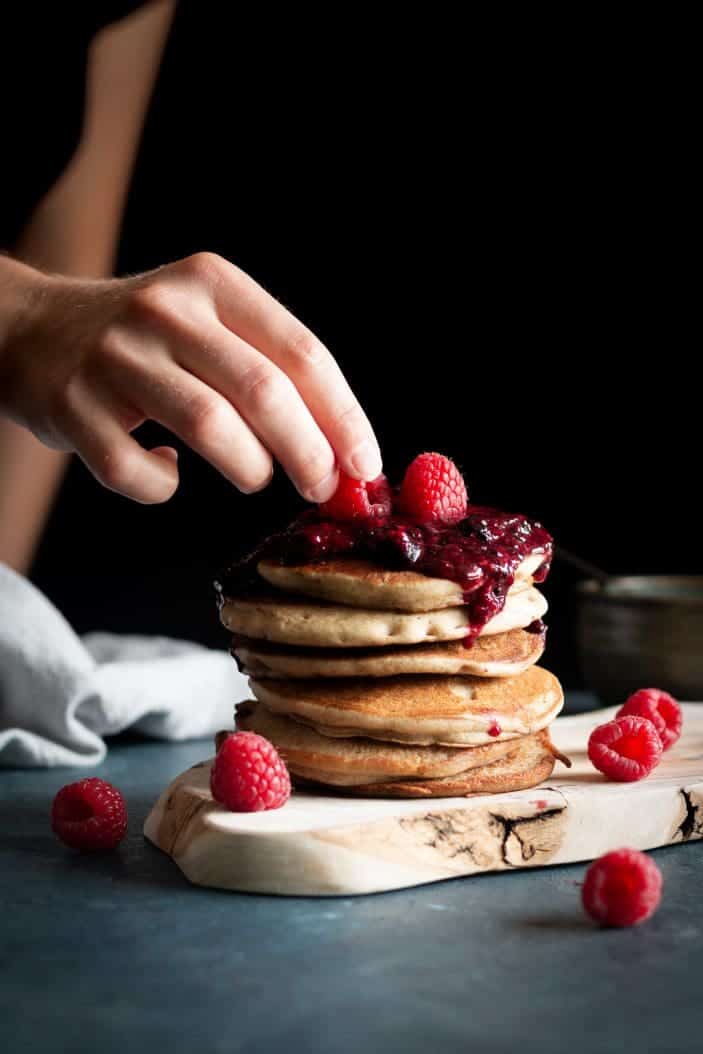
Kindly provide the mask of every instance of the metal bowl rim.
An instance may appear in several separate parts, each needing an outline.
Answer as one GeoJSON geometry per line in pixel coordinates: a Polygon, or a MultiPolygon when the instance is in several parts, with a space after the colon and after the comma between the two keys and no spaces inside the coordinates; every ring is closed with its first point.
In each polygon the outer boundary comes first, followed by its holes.
{"type": "Polygon", "coordinates": [[[602,603],[637,605],[659,605],[697,607],[703,606],[703,575],[630,575],[613,577],[605,587],[596,579],[588,579],[577,584],[577,590],[584,598],[602,603]],[[647,584],[655,588],[647,592],[647,584]]]}

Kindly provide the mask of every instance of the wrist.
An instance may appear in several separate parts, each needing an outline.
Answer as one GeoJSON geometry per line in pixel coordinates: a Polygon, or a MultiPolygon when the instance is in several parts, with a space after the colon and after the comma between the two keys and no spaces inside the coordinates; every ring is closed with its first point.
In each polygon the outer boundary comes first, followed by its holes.
{"type": "Polygon", "coordinates": [[[22,396],[28,371],[26,366],[34,360],[34,356],[26,353],[33,343],[32,332],[42,311],[49,287],[55,280],[11,257],[0,255],[0,413],[30,428],[28,417],[22,396]]]}
{"type": "MultiPolygon", "coordinates": [[[[11,257],[0,255],[0,381],[12,370],[13,349],[31,326],[38,313],[51,278],[11,257]]],[[[4,386],[0,383],[0,390],[4,386]]]]}
{"type": "Polygon", "coordinates": [[[12,341],[16,332],[23,330],[35,312],[43,291],[50,280],[47,276],[11,257],[0,255],[0,355],[12,341]]]}

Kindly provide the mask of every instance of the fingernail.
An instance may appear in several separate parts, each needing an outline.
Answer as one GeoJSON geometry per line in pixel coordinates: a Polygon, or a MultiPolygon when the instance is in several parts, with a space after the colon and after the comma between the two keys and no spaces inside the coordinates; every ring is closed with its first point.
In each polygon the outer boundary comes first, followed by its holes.
{"type": "Polygon", "coordinates": [[[178,451],[174,448],[166,446],[151,448],[151,453],[156,455],[163,460],[171,464],[178,464],[178,451]]]}
{"type": "Polygon", "coordinates": [[[157,455],[158,459],[153,465],[152,472],[152,478],[154,486],[154,495],[149,499],[149,503],[161,503],[172,497],[178,485],[179,478],[175,462],[169,461],[164,457],[157,455]]]}
{"type": "Polygon", "coordinates": [[[369,441],[365,441],[358,446],[351,456],[351,463],[354,470],[358,477],[364,480],[371,480],[376,478],[382,471],[382,461],[379,449],[375,444],[369,441]]]}
{"type": "Polygon", "coordinates": [[[310,501],[314,503],[320,503],[329,499],[336,490],[338,479],[338,473],[336,468],[326,476],[326,477],[313,487],[308,490],[304,496],[310,501]]]}

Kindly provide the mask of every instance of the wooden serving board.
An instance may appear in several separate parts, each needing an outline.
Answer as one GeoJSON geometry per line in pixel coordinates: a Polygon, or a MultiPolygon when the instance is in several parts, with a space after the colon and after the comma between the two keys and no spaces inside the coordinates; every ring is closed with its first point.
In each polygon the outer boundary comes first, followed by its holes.
{"type": "Polygon", "coordinates": [[[417,800],[369,800],[296,792],[282,810],[245,814],[230,813],[213,801],[209,789],[210,762],[203,762],[179,776],[162,794],[145,822],[145,836],[171,856],[192,883],[225,889],[291,895],[351,895],[397,889],[480,872],[558,864],[592,859],[611,849],[625,846],[646,849],[703,838],[703,703],[684,706],[684,734],[648,779],[631,784],[610,782],[592,768],[585,751],[591,729],[614,716],[615,708],[558,719],[552,727],[553,740],[575,763],[570,771],[558,764],[551,779],[536,789],[499,795],[417,800]]]}

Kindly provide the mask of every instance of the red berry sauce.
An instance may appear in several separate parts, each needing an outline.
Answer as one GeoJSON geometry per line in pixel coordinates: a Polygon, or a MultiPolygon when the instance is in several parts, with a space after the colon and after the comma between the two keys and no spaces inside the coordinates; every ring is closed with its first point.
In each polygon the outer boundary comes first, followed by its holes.
{"type": "MultiPolygon", "coordinates": [[[[471,626],[466,643],[471,645],[487,622],[501,611],[519,565],[530,555],[538,553],[544,557],[533,579],[540,583],[547,577],[553,553],[552,537],[540,524],[522,516],[479,506],[469,506],[466,518],[452,526],[431,524],[419,525],[397,515],[362,521],[344,522],[321,519],[315,509],[306,511],[284,531],[271,537],[244,561],[227,569],[214,584],[221,598],[259,590],[263,587],[255,569],[261,558],[277,559],[283,564],[307,563],[344,556],[367,559],[386,569],[415,571],[426,576],[449,579],[461,587],[471,626]]],[[[541,628],[534,624],[530,631],[540,632],[541,628]]]]}
{"type": "Polygon", "coordinates": [[[496,738],[501,735],[502,729],[500,723],[494,718],[491,722],[487,731],[489,736],[496,738]]]}
{"type": "Polygon", "coordinates": [[[546,634],[546,625],[542,619],[536,619],[525,628],[525,632],[541,635],[546,634]]]}

